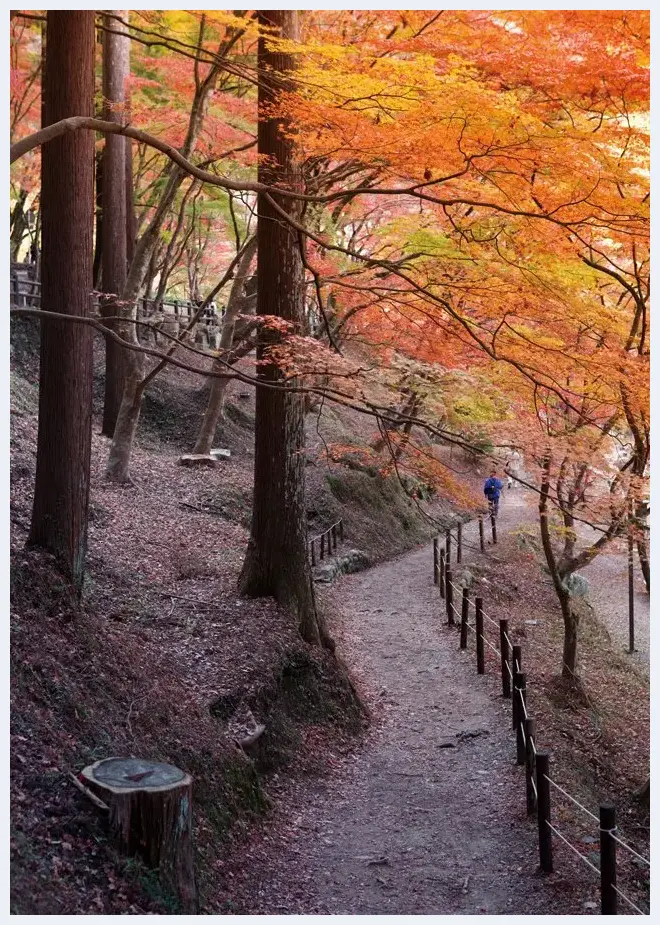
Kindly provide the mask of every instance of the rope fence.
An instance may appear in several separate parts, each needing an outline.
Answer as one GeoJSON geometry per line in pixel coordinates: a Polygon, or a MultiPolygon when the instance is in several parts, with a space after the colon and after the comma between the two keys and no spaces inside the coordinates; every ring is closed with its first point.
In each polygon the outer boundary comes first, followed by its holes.
{"type": "Polygon", "coordinates": [[[339,519],[324,532],[312,538],[309,542],[309,552],[311,564],[313,567],[317,565],[316,547],[316,543],[319,542],[319,561],[323,560],[327,554],[329,558],[333,552],[337,550],[338,543],[344,543],[344,528],[343,519],[339,519]]]}
{"type": "MultiPolygon", "coordinates": [[[[478,675],[485,673],[486,655],[491,653],[499,659],[501,666],[502,696],[512,701],[512,725],[516,740],[516,763],[525,768],[527,814],[537,818],[538,828],[540,870],[549,873],[553,871],[553,837],[562,843],[600,878],[601,914],[616,914],[619,897],[637,914],[646,915],[617,885],[617,844],[650,868],[650,861],[617,836],[615,807],[603,803],[597,816],[549,775],[550,755],[537,749],[536,723],[528,708],[526,675],[522,671],[522,647],[512,641],[507,620],[495,618],[485,610],[481,596],[471,599],[471,590],[467,585],[457,584],[452,573],[452,552],[455,564],[461,564],[464,547],[485,551],[483,517],[479,517],[480,547],[472,546],[463,539],[464,523],[458,525],[455,536],[447,529],[442,547],[439,536],[433,540],[433,576],[446,607],[448,627],[460,624],[460,649],[467,649],[468,633],[474,634],[478,675]],[[600,841],[600,868],[590,861],[551,820],[551,792],[555,792],[576,807],[592,824],[597,822],[600,841]],[[488,638],[485,630],[487,623],[496,628],[499,636],[499,647],[488,638]],[[470,612],[475,615],[472,623],[469,618],[470,612]]],[[[493,518],[493,543],[497,542],[493,518]]]]}

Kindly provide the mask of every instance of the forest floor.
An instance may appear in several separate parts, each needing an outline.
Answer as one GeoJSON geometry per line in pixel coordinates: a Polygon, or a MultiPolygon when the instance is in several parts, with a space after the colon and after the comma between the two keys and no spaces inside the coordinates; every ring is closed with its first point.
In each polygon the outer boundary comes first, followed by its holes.
{"type": "MultiPolygon", "coordinates": [[[[253,402],[234,388],[220,442],[233,456],[218,470],[193,471],[177,465],[178,456],[191,448],[203,401],[197,383],[165,378],[148,396],[133,465],[133,487],[110,487],[102,478],[107,441],[94,432],[88,572],[83,612],[72,619],[46,564],[25,549],[34,474],[37,396],[34,342],[27,340],[27,358],[15,365],[12,392],[12,908],[17,914],[166,913],[176,908],[148,871],[115,853],[99,814],[71,784],[68,773],[109,754],[147,755],[180,765],[195,776],[195,839],[204,913],[588,912],[598,909],[598,889],[589,869],[559,843],[555,875],[538,878],[535,824],[526,818],[523,774],[516,766],[508,703],[501,698],[497,661],[488,647],[486,676],[476,676],[473,641],[460,653],[457,631],[446,626],[437,590],[432,583],[430,529],[398,487],[311,454],[308,469],[308,513],[312,535],[344,516],[348,539],[379,565],[318,591],[341,657],[370,715],[369,729],[349,711],[355,707],[331,658],[301,645],[290,618],[270,601],[246,601],[235,590],[250,520],[253,402]],[[257,720],[268,722],[268,766],[236,753],[231,725],[214,707],[249,703],[257,720]],[[302,665],[313,687],[285,687],[302,665]]],[[[533,512],[515,491],[502,502],[499,545],[480,554],[475,524],[465,529],[464,567],[454,579],[474,581],[492,618],[509,617],[512,640],[523,643],[531,714],[536,717],[542,746],[551,750],[558,781],[593,811],[604,798],[616,802],[623,836],[643,854],[648,852],[648,818],[632,795],[649,774],[648,676],[587,612],[581,630],[580,670],[585,694],[575,698],[558,680],[561,628],[553,590],[539,569],[533,512]]],[[[310,418],[310,439],[320,444],[370,438],[364,423],[329,409],[310,418]]],[[[560,804],[553,806],[554,819],[589,858],[594,851],[594,827],[560,804]]],[[[648,895],[648,873],[622,857],[619,883],[643,907],[648,895]]],[[[626,601],[615,555],[612,582],[626,601]]],[[[438,501],[435,514],[451,517],[451,506],[438,501]]]]}

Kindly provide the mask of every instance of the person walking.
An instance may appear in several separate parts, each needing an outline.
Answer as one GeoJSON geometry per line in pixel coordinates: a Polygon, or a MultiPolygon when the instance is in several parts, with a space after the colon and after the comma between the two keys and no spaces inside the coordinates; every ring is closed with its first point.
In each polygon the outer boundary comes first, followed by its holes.
{"type": "Polygon", "coordinates": [[[504,487],[502,481],[498,479],[496,470],[492,470],[490,477],[484,482],[484,494],[488,502],[489,512],[492,518],[497,517],[499,509],[499,503],[501,492],[504,487]]]}

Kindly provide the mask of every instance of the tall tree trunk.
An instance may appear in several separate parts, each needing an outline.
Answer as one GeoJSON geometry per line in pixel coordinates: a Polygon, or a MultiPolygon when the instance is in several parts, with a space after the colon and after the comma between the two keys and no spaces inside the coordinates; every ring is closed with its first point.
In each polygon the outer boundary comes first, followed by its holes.
{"type": "Polygon", "coordinates": [[[570,595],[563,582],[564,577],[559,569],[552,545],[549,520],[548,501],[550,494],[550,479],[552,460],[550,449],[544,454],[542,467],[541,488],[539,495],[539,513],[540,529],[542,545],[555,592],[560,604],[564,626],[564,639],[561,677],[575,679],[577,675],[577,650],[579,619],[579,615],[572,610],[570,595]]]}
{"type": "MultiPolygon", "coordinates": [[[[307,553],[307,528],[305,502],[304,407],[302,394],[257,386],[256,406],[254,494],[251,535],[239,583],[240,591],[249,596],[271,596],[297,613],[300,634],[309,642],[317,644],[327,639],[317,613],[307,553]]],[[[285,224],[264,195],[260,194],[258,200],[258,281],[257,314],[273,315],[291,322],[301,331],[304,320],[304,273],[296,232],[285,224]]],[[[263,115],[263,107],[272,104],[277,88],[283,85],[281,74],[295,69],[294,55],[267,49],[264,39],[260,37],[258,51],[259,70],[262,76],[259,86],[258,150],[260,155],[259,180],[266,183],[278,183],[291,188],[301,188],[301,174],[291,139],[284,134],[281,120],[263,115]]],[[[298,12],[293,10],[258,11],[260,24],[274,28],[285,39],[298,40],[298,12]]],[[[259,379],[265,383],[283,383],[283,376],[273,363],[259,365],[259,379]]],[[[279,199],[281,206],[297,216],[300,209],[294,204],[279,199]]],[[[258,361],[267,360],[262,337],[262,344],[257,351],[258,361]]]]}
{"type": "MultiPolygon", "coordinates": [[[[125,286],[127,273],[126,159],[125,138],[119,135],[107,135],[105,141],[103,172],[102,270],[103,292],[111,295],[102,299],[101,314],[107,317],[121,315],[118,299],[125,286]]],[[[103,32],[103,73],[104,119],[120,122],[124,116],[122,109],[125,99],[125,87],[130,71],[130,40],[117,32],[128,33],[118,20],[105,17],[105,24],[110,31],[103,32]]],[[[123,349],[112,339],[106,337],[105,388],[102,434],[109,436],[113,435],[122,398],[124,383],[123,349]]],[[[128,11],[114,11],[114,15],[120,18],[124,23],[128,23],[128,11]]],[[[116,329],[116,323],[108,322],[110,329],[116,329]]]]}
{"type": "MultiPolygon", "coordinates": [[[[118,330],[122,339],[138,344],[136,325],[137,299],[159,238],[162,224],[186,175],[174,164],[170,169],[163,194],[147,227],[136,244],[122,296],[122,321],[118,323],[118,330]]],[[[121,483],[130,483],[130,458],[139,420],[144,387],[141,383],[144,378],[144,355],[128,349],[124,354],[124,389],[106,467],[106,478],[121,483]]],[[[187,134],[180,152],[186,157],[190,157],[202,127],[211,92],[214,88],[219,68],[214,64],[196,90],[190,115],[187,134]]]]}
{"type": "Polygon", "coordinates": [[[650,594],[650,560],[649,560],[647,543],[645,539],[640,538],[637,542],[637,547],[641,570],[643,575],[647,592],[650,594]]]}
{"type": "MultiPolygon", "coordinates": [[[[134,256],[137,231],[134,197],[132,142],[131,138],[125,138],[125,181],[126,203],[126,247],[127,271],[131,264],[134,256]]],[[[127,96],[126,101],[127,111],[129,104],[129,100],[127,96]]]]}
{"type": "Polygon", "coordinates": [[[103,175],[104,149],[99,149],[95,155],[95,237],[93,263],[93,280],[94,288],[98,290],[100,288],[102,276],[102,245],[103,235],[102,231],[103,223],[103,175]]]}
{"type": "Polygon", "coordinates": [[[568,680],[576,681],[578,672],[577,659],[578,645],[579,615],[572,607],[570,594],[564,591],[560,596],[560,603],[564,625],[563,659],[562,666],[562,677],[568,680]]]}
{"type": "MultiPolygon", "coordinates": [[[[223,323],[219,348],[221,358],[232,349],[237,318],[242,309],[246,276],[257,245],[257,241],[254,237],[247,247],[238,265],[236,276],[231,290],[223,323]]],[[[209,455],[216,434],[217,426],[223,410],[226,390],[231,380],[215,378],[211,380],[210,391],[204,416],[193,451],[194,454],[209,455]]],[[[220,372],[223,368],[222,364],[214,359],[213,372],[220,372]]]]}
{"type": "MultiPolygon", "coordinates": [[[[29,543],[50,550],[59,560],[77,591],[81,591],[86,551],[91,446],[93,330],[85,324],[42,322],[40,357],[40,384],[36,479],[29,543]]],[[[42,149],[42,179],[41,202],[43,228],[42,281],[42,306],[49,311],[81,316],[89,316],[92,284],[92,249],[94,202],[94,134],[77,131],[48,142],[42,149]]],[[[55,11],[47,11],[47,50],[45,74],[46,125],[74,115],[92,116],[94,96],[94,11],[55,11]]]]}

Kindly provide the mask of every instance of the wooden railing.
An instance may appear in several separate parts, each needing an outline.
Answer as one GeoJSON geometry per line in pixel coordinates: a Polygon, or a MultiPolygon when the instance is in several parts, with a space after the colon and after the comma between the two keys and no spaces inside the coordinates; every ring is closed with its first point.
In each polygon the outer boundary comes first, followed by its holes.
{"type": "Polygon", "coordinates": [[[311,562],[312,567],[317,564],[317,560],[315,544],[319,542],[319,561],[324,559],[325,555],[330,556],[336,551],[338,542],[344,542],[344,527],[343,520],[340,519],[329,527],[326,531],[313,538],[309,541],[311,562]]]}
{"type": "MultiPolygon", "coordinates": [[[[178,336],[181,328],[186,326],[200,307],[189,300],[166,299],[158,300],[140,297],[137,306],[137,321],[150,323],[150,327],[138,326],[138,340],[145,344],[169,341],[160,334],[161,330],[170,336],[178,336]]],[[[36,267],[32,264],[12,263],[10,267],[10,305],[16,308],[41,308],[41,283],[36,274],[36,267]]],[[[224,309],[216,310],[209,306],[194,327],[194,336],[197,343],[212,349],[218,349],[219,345],[221,325],[224,309]]],[[[96,292],[93,296],[94,305],[98,306],[99,298],[96,292]]]]}

